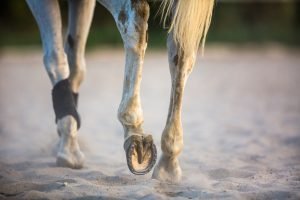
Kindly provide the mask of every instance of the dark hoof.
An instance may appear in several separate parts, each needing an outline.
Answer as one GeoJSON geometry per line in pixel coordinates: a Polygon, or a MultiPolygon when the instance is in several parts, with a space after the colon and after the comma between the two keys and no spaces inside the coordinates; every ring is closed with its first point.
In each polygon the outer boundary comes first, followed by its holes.
{"type": "Polygon", "coordinates": [[[148,173],[152,169],[156,162],[157,156],[157,151],[151,135],[132,135],[128,138],[127,138],[124,144],[124,148],[126,152],[127,164],[129,169],[133,174],[138,175],[143,175],[148,173]]]}

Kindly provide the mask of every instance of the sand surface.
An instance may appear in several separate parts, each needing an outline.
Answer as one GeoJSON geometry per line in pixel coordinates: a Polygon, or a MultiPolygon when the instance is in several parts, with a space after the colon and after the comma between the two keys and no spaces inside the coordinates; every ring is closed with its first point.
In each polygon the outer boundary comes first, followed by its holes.
{"type": "MultiPolygon", "coordinates": [[[[124,67],[124,54],[122,50],[92,51],[87,54],[88,71],[80,94],[79,109],[82,119],[82,127],[79,134],[81,147],[86,156],[86,163],[84,168],[80,170],[56,167],[53,152],[58,139],[52,107],[50,82],[43,68],[41,51],[24,51],[2,50],[0,57],[0,199],[180,199],[300,199],[300,51],[271,47],[262,49],[256,48],[208,47],[205,58],[199,58],[186,87],[183,110],[184,150],[180,157],[184,180],[179,184],[167,184],[151,179],[151,173],[145,176],[133,176],[127,168],[123,146],[123,137],[122,128],[117,119],[117,110],[121,97],[124,67]]],[[[160,154],[160,136],[166,122],[170,90],[170,81],[166,53],[162,51],[148,51],[146,55],[141,94],[145,120],[145,128],[147,132],[152,133],[160,154]]]]}

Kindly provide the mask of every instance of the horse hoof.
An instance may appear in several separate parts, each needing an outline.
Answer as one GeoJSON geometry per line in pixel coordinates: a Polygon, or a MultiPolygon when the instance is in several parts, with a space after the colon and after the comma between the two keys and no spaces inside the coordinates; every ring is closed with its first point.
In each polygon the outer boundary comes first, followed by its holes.
{"type": "Polygon", "coordinates": [[[181,179],[182,175],[182,171],[179,164],[178,159],[165,156],[162,155],[160,159],[153,172],[152,178],[159,180],[163,182],[175,183],[179,183],[181,179]]]}
{"type": "Polygon", "coordinates": [[[146,174],[152,169],[156,162],[157,156],[157,151],[151,135],[131,135],[130,137],[125,140],[124,147],[126,154],[127,164],[129,169],[133,174],[138,175],[142,175],[146,174]]]}
{"type": "Polygon", "coordinates": [[[78,151],[79,152],[74,152],[71,154],[61,153],[61,152],[57,154],[56,163],[57,166],[60,167],[65,167],[75,169],[81,169],[83,167],[84,163],[84,154],[82,152],[78,151]]]}

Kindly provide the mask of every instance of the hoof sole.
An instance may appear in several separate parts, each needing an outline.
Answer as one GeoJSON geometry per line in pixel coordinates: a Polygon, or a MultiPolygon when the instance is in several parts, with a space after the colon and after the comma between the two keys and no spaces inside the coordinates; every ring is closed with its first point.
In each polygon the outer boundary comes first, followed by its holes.
{"type": "Polygon", "coordinates": [[[150,135],[144,136],[146,135],[132,135],[125,141],[124,146],[126,152],[127,164],[129,169],[133,174],[138,175],[144,175],[151,171],[156,162],[157,156],[157,152],[155,144],[153,142],[152,136],[150,135]]]}

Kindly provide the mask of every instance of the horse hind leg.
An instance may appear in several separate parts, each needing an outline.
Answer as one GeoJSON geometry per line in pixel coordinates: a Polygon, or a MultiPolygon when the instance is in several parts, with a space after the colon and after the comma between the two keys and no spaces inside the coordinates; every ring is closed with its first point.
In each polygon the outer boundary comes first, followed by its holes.
{"type": "Polygon", "coordinates": [[[70,75],[69,79],[76,106],[77,106],[78,102],[78,95],[80,86],[84,78],[86,71],[85,52],[85,48],[88,35],[91,24],[95,6],[96,0],[68,0],[69,5],[68,28],[65,44],[65,51],[67,55],[69,67],[70,67],[70,75]]]}
{"type": "Polygon", "coordinates": [[[26,0],[36,20],[40,30],[44,53],[44,64],[53,86],[52,95],[53,105],[56,117],[57,126],[57,130],[60,136],[59,148],[57,155],[57,165],[65,167],[76,168],[80,168],[83,166],[84,156],[79,147],[77,139],[77,131],[80,126],[79,116],[76,109],[74,98],[72,94],[69,78],[70,71],[68,65],[67,56],[64,51],[63,44],[61,18],[58,1],[52,0],[26,0]]]}
{"type": "Polygon", "coordinates": [[[170,70],[172,82],[171,95],[168,115],[167,122],[162,135],[161,142],[162,155],[157,165],[154,170],[153,174],[153,178],[158,179],[163,181],[174,182],[179,182],[181,178],[181,169],[179,164],[178,157],[183,147],[183,131],[181,121],[181,115],[182,101],[185,84],[190,73],[191,73],[195,60],[195,54],[188,55],[176,46],[173,36],[172,31],[168,37],[168,53],[170,70]]]}
{"type": "Polygon", "coordinates": [[[147,22],[149,17],[149,6],[146,0],[133,1],[125,0],[116,2],[100,0],[100,1],[112,14],[123,39],[126,57],[125,72],[124,78],[122,99],[118,111],[118,118],[124,129],[124,149],[126,153],[127,163],[131,172],[138,175],[146,174],[151,170],[155,163],[156,159],[156,148],[153,142],[152,136],[144,133],[143,126],[143,114],[140,97],[140,87],[144,57],[147,44],[147,32],[148,26],[147,22]]]}
{"type": "MultiPolygon", "coordinates": [[[[65,45],[65,51],[67,55],[68,62],[70,70],[70,74],[69,79],[70,83],[70,87],[76,108],[78,108],[78,104],[79,90],[81,84],[84,78],[86,70],[85,57],[85,48],[88,35],[94,11],[95,4],[95,0],[68,0],[69,6],[68,28],[66,40],[65,45]]],[[[57,158],[57,164],[60,166],[73,166],[74,160],[79,162],[78,167],[82,167],[84,155],[81,151],[77,141],[77,134],[73,135],[68,134],[68,132],[58,130],[59,134],[61,137],[57,151],[58,151],[57,158]],[[75,153],[70,153],[70,150],[75,153]]]]}

